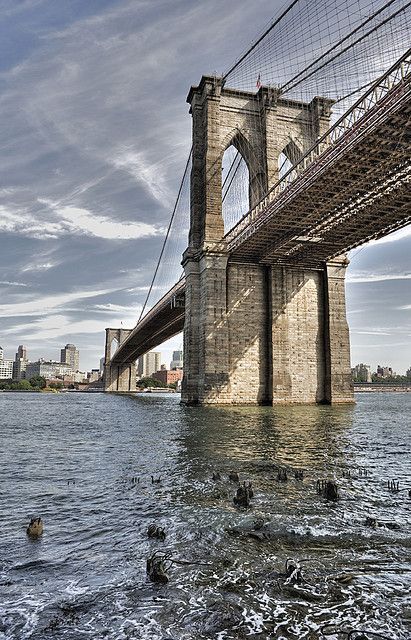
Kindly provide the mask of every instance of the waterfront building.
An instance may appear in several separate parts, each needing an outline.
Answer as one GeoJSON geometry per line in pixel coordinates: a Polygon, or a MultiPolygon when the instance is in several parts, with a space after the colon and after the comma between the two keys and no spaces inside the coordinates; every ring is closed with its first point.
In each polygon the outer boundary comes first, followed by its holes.
{"type": "Polygon", "coordinates": [[[4,354],[2,346],[0,347],[0,379],[12,379],[13,375],[13,360],[4,358],[4,354]]]}
{"type": "Polygon", "coordinates": [[[138,377],[149,377],[159,370],[161,366],[161,352],[150,351],[139,358],[137,362],[137,371],[138,377]]]}
{"type": "Polygon", "coordinates": [[[87,375],[88,382],[97,382],[100,378],[100,369],[92,369],[90,373],[89,371],[87,375]]]}
{"type": "Polygon", "coordinates": [[[170,364],[170,368],[171,370],[176,369],[182,369],[183,367],[183,351],[181,350],[176,350],[178,351],[173,351],[173,355],[172,360],[170,364]]]}
{"type": "Polygon", "coordinates": [[[38,375],[48,379],[62,378],[63,376],[72,374],[73,372],[69,364],[65,363],[40,359],[40,361],[28,363],[26,370],[26,379],[29,379],[34,376],[38,375]]]}
{"type": "Polygon", "coordinates": [[[79,370],[79,352],[74,344],[66,344],[62,350],[61,348],[61,353],[60,362],[70,365],[71,371],[75,372],[79,370]]]}
{"type": "Polygon", "coordinates": [[[24,379],[27,366],[28,362],[27,353],[27,348],[23,345],[19,345],[18,348],[13,365],[13,379],[18,380],[24,379]]]}
{"type": "Polygon", "coordinates": [[[105,358],[103,357],[101,358],[100,359],[99,365],[100,369],[100,377],[103,377],[104,370],[105,358]]]}
{"type": "Polygon", "coordinates": [[[154,378],[163,384],[164,386],[181,381],[183,376],[183,372],[181,369],[171,370],[161,369],[153,374],[153,378],[154,378]]]}

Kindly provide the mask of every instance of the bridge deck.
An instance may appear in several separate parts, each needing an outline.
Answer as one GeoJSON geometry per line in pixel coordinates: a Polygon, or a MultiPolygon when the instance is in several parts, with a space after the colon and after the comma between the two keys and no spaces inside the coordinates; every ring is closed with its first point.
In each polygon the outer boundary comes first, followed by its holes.
{"type": "Polygon", "coordinates": [[[231,259],[272,264],[301,264],[319,266],[328,260],[372,239],[380,237],[411,222],[411,157],[411,76],[400,84],[364,116],[333,145],[329,147],[261,212],[251,212],[225,236],[231,259]]]}
{"type": "Polygon", "coordinates": [[[127,362],[133,362],[142,355],[183,330],[185,310],[184,306],[185,284],[185,280],[180,280],[146,315],[136,326],[127,339],[123,341],[111,359],[111,364],[119,364],[127,362]]]}

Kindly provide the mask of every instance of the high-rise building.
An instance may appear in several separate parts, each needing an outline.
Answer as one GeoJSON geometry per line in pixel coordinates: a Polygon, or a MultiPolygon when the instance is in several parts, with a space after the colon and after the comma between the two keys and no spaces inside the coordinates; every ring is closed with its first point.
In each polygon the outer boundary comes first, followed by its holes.
{"type": "Polygon", "coordinates": [[[178,351],[173,351],[173,356],[172,360],[170,364],[170,368],[171,370],[176,369],[182,369],[183,367],[183,351],[181,350],[176,350],[178,351]]]}
{"type": "Polygon", "coordinates": [[[139,377],[149,377],[153,375],[156,371],[160,370],[161,362],[161,352],[150,351],[139,358],[137,364],[137,373],[139,377]]]}
{"type": "Polygon", "coordinates": [[[4,358],[3,348],[1,346],[0,349],[0,379],[12,379],[13,375],[13,361],[8,359],[4,358]]]}
{"type": "Polygon", "coordinates": [[[66,344],[62,350],[61,348],[61,353],[60,362],[63,363],[69,364],[72,371],[75,372],[79,371],[79,352],[75,345],[71,344],[66,344]]]}
{"type": "Polygon", "coordinates": [[[13,365],[13,379],[18,380],[25,378],[25,373],[27,366],[28,362],[27,355],[27,349],[24,345],[19,345],[18,348],[13,365]]]}

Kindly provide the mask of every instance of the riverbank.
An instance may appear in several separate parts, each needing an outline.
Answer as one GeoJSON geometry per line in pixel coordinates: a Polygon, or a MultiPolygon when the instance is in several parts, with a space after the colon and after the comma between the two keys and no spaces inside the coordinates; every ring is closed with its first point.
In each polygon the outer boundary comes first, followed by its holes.
{"type": "Polygon", "coordinates": [[[354,385],[354,389],[355,393],[374,392],[385,392],[406,393],[411,392],[411,385],[395,385],[372,383],[358,383],[354,385]]]}

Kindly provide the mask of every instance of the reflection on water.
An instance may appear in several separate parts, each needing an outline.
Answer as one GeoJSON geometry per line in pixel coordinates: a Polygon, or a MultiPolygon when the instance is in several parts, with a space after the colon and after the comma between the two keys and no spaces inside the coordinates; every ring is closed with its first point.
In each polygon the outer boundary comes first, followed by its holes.
{"type": "Polygon", "coordinates": [[[184,639],[205,638],[347,638],[351,629],[363,629],[401,640],[411,637],[409,491],[411,484],[409,415],[411,396],[406,394],[361,395],[356,406],[327,407],[181,408],[177,396],[112,397],[103,395],[0,394],[0,398],[2,465],[0,551],[0,638],[184,639]],[[145,560],[156,549],[169,554],[173,561],[168,585],[156,585],[146,579],[145,560]],[[238,486],[227,477],[237,471],[241,481],[251,482],[254,492],[249,510],[236,508],[232,500],[238,486]],[[340,500],[329,502],[315,491],[318,478],[337,482],[340,500]],[[24,532],[30,517],[42,515],[45,532],[39,541],[29,540],[24,532]],[[300,563],[302,581],[287,580],[285,565],[289,558],[300,563]],[[155,522],[168,532],[164,542],[146,537],[148,525],[155,522]],[[390,493],[387,480],[398,480],[400,492],[390,493]],[[365,526],[366,517],[377,519],[377,527],[365,526]],[[279,480],[279,470],[286,473],[287,481],[279,480]],[[213,473],[220,473],[221,480],[212,480],[213,473]],[[153,484],[150,475],[162,480],[153,484]]]}

